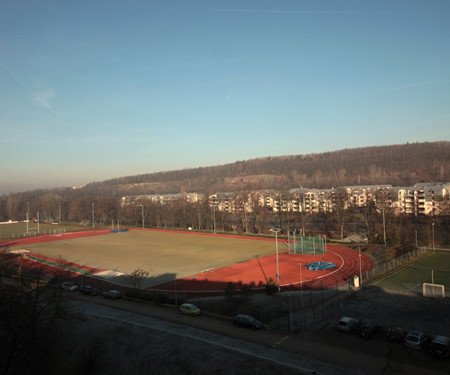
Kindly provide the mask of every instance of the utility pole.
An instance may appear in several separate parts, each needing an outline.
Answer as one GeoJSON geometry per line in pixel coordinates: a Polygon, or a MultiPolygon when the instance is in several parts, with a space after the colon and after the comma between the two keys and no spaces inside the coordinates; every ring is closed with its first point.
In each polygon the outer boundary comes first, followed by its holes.
{"type": "Polygon", "coordinates": [[[276,245],[276,269],[277,285],[278,293],[280,290],[280,277],[279,270],[278,251],[278,244],[277,235],[280,230],[281,229],[271,229],[271,231],[275,233],[276,245]]]}
{"type": "Polygon", "coordinates": [[[435,224],[433,221],[432,226],[432,242],[433,252],[435,252],[435,246],[434,231],[435,224]]]}

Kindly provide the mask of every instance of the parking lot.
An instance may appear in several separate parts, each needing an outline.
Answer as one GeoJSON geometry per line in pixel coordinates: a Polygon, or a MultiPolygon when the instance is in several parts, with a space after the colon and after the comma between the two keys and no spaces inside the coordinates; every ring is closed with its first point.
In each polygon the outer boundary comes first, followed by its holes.
{"type": "Polygon", "coordinates": [[[386,328],[401,326],[406,333],[411,330],[421,330],[431,338],[437,334],[450,337],[450,303],[449,299],[423,297],[412,294],[388,292],[377,287],[368,287],[339,301],[341,315],[337,316],[332,316],[323,321],[312,326],[308,329],[298,333],[301,337],[325,343],[331,346],[343,347],[354,352],[380,357],[384,362],[387,373],[402,372],[401,363],[446,373],[450,373],[450,360],[436,357],[429,355],[427,347],[421,350],[415,350],[409,349],[399,342],[389,342],[386,338],[386,328]],[[346,333],[337,330],[336,326],[341,316],[346,316],[354,318],[363,322],[374,322],[380,326],[373,338],[366,340],[356,333],[346,333]]]}

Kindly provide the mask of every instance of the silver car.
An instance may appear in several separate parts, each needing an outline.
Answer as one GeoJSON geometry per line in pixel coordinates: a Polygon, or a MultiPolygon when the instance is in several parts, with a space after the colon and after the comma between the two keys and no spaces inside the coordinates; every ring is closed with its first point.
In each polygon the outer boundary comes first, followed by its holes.
{"type": "Polygon", "coordinates": [[[62,289],[68,291],[74,291],[78,290],[78,286],[76,285],[72,282],[63,282],[61,286],[62,289]]]}
{"type": "Polygon", "coordinates": [[[421,348],[425,343],[427,339],[427,336],[422,332],[413,330],[408,333],[405,339],[404,343],[406,347],[412,349],[417,350],[421,348]]]}

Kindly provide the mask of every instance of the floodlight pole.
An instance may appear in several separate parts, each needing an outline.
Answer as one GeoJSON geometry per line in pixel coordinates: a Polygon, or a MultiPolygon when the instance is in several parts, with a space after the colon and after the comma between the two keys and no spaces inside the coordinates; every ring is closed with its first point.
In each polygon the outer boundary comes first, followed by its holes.
{"type": "Polygon", "coordinates": [[[276,245],[276,271],[277,281],[277,285],[278,293],[280,290],[280,278],[279,269],[278,250],[278,244],[277,235],[280,230],[281,229],[271,229],[271,231],[275,233],[276,245]]]}
{"type": "Polygon", "coordinates": [[[384,243],[385,247],[387,246],[386,239],[386,235],[385,220],[385,210],[383,206],[382,210],[383,216],[383,227],[384,239],[384,243]]]}
{"type": "Polygon", "coordinates": [[[362,286],[362,276],[361,261],[361,249],[359,245],[359,260],[360,276],[360,286],[362,286]]]}
{"type": "Polygon", "coordinates": [[[95,225],[94,222],[95,219],[94,218],[95,203],[92,203],[92,227],[94,228],[95,225]]]}
{"type": "Polygon", "coordinates": [[[302,283],[303,285],[302,276],[302,263],[299,264],[300,272],[300,280],[301,296],[301,307],[303,311],[303,292],[302,283]]]}

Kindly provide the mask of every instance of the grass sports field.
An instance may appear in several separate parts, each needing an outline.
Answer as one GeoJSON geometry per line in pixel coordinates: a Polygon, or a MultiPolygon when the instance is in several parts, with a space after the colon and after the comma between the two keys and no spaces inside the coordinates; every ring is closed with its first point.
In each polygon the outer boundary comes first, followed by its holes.
{"type": "Polygon", "coordinates": [[[255,255],[263,256],[275,253],[275,242],[260,241],[244,239],[194,235],[166,232],[133,230],[128,232],[112,233],[98,236],[84,237],[41,243],[29,244],[20,247],[30,250],[35,253],[56,259],[61,257],[68,261],[84,266],[121,272],[130,273],[139,268],[149,272],[150,278],[146,281],[145,286],[150,286],[193,275],[198,274],[207,269],[219,268],[254,258],[255,255]]]}
{"type": "Polygon", "coordinates": [[[422,293],[422,287],[423,283],[431,283],[433,278],[435,284],[445,285],[446,295],[449,296],[450,288],[450,253],[437,252],[429,255],[413,263],[390,274],[384,278],[374,282],[373,284],[385,288],[418,293],[422,293]]]}

